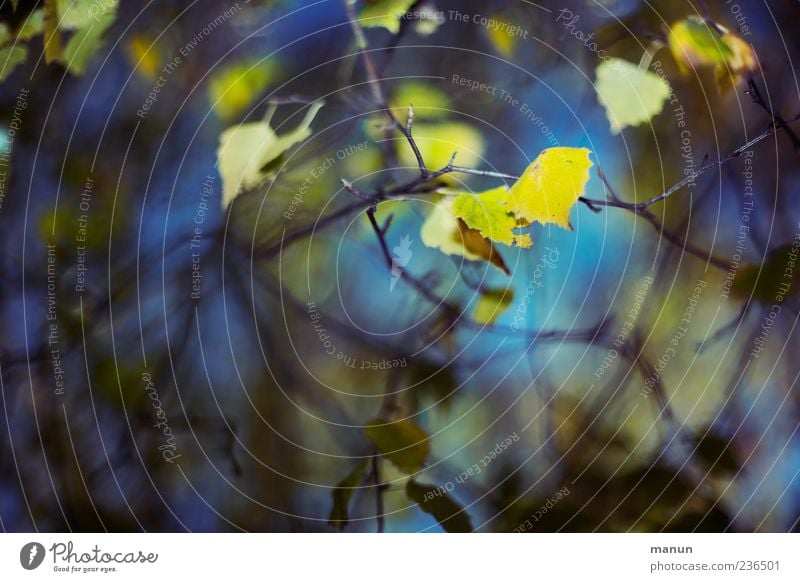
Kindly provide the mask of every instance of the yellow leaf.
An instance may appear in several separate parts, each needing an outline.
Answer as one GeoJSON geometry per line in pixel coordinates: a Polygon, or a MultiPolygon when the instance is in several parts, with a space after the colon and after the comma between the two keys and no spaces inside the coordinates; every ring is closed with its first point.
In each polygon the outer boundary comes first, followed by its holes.
{"type": "Polygon", "coordinates": [[[126,48],[127,55],[132,67],[147,80],[154,80],[161,67],[161,56],[156,45],[150,39],[135,33],[127,43],[126,48]]]}
{"type": "Polygon", "coordinates": [[[490,242],[474,229],[470,229],[464,222],[456,217],[453,212],[453,201],[449,199],[444,199],[437,204],[427,218],[421,230],[422,243],[431,248],[437,249],[446,254],[460,256],[472,261],[487,261],[499,268],[506,274],[510,273],[498,251],[494,248],[490,242]]]}
{"type": "Polygon", "coordinates": [[[276,67],[272,61],[249,60],[224,67],[213,75],[209,83],[209,97],[213,108],[220,118],[224,120],[230,120],[241,114],[257,98],[261,97],[261,93],[267,88],[275,74],[276,67]]]}
{"type": "Polygon", "coordinates": [[[654,116],[660,113],[671,91],[668,83],[658,76],[646,69],[640,69],[637,65],[621,59],[609,59],[603,61],[596,69],[596,88],[598,99],[605,109],[613,134],[618,134],[622,128],[647,122],[654,116]]]}
{"type": "Polygon", "coordinates": [[[497,53],[506,58],[510,58],[512,56],[518,40],[518,36],[513,32],[519,30],[518,26],[504,18],[497,16],[491,18],[498,25],[489,27],[487,31],[488,37],[491,44],[497,53]],[[511,30],[513,34],[508,34],[511,30]]]}
{"type": "Polygon", "coordinates": [[[673,56],[682,72],[686,73],[697,67],[710,65],[714,66],[725,63],[732,55],[731,49],[725,44],[716,29],[701,18],[695,16],[691,16],[672,25],[668,37],[668,43],[673,56]]]}
{"type": "Polygon", "coordinates": [[[414,473],[422,468],[430,452],[429,435],[413,421],[405,419],[393,421],[377,418],[368,422],[364,429],[366,434],[384,456],[402,471],[406,473],[414,473]]]}
{"type": "Polygon", "coordinates": [[[476,194],[461,193],[453,202],[453,213],[464,221],[467,226],[478,231],[482,236],[495,242],[511,246],[516,245],[526,249],[533,245],[529,234],[518,234],[513,231],[521,226],[509,208],[510,196],[508,189],[504,186],[476,194]]]}
{"type": "Polygon", "coordinates": [[[380,27],[384,28],[393,34],[397,34],[399,31],[401,19],[409,10],[416,0],[376,0],[375,2],[366,6],[360,14],[359,21],[362,27],[369,28],[373,28],[380,27]]]}
{"type": "Polygon", "coordinates": [[[726,63],[721,63],[716,66],[716,78],[719,89],[722,90],[730,86],[729,81],[736,85],[746,80],[748,75],[760,70],[757,58],[751,45],[738,36],[732,33],[727,33],[723,35],[722,40],[731,51],[731,56],[726,63]]]}
{"type": "Polygon", "coordinates": [[[473,319],[480,324],[484,324],[493,325],[497,318],[505,312],[510,306],[513,300],[513,291],[509,289],[497,289],[487,291],[481,294],[477,301],[473,314],[473,319]]]}
{"type": "Polygon", "coordinates": [[[510,206],[517,219],[530,223],[536,221],[542,224],[553,223],[566,229],[572,228],[569,222],[570,210],[583,194],[585,186],[589,179],[589,170],[593,165],[589,158],[590,150],[583,148],[556,147],[544,150],[526,170],[520,178],[510,189],[510,206]]]}
{"type": "Polygon", "coordinates": [[[268,166],[294,145],[308,138],[312,134],[310,126],[324,102],[316,102],[310,106],[303,120],[297,128],[281,135],[276,134],[270,125],[269,113],[264,121],[241,124],[227,129],[221,134],[217,154],[218,164],[223,183],[222,206],[226,209],[240,192],[255,188],[275,172],[268,166]]]}

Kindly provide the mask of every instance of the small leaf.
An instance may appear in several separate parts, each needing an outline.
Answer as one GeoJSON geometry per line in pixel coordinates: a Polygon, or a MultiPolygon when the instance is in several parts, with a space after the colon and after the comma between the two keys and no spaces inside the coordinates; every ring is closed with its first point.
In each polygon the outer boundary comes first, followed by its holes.
{"type": "Polygon", "coordinates": [[[40,9],[30,13],[20,26],[17,32],[17,40],[28,40],[42,33],[44,28],[43,10],[40,9]]]}
{"type": "Polygon", "coordinates": [[[338,483],[332,492],[333,504],[328,523],[329,526],[341,529],[345,528],[349,523],[349,503],[356,487],[357,488],[368,465],[369,460],[365,459],[355,467],[352,472],[338,483]]]}
{"type": "Polygon", "coordinates": [[[496,52],[500,55],[506,58],[512,57],[519,38],[514,32],[519,31],[519,27],[512,22],[500,16],[495,15],[491,17],[494,22],[499,24],[487,28],[487,34],[490,42],[496,52]]]}
{"type": "Polygon", "coordinates": [[[6,23],[0,21],[0,45],[4,44],[11,39],[11,34],[9,29],[6,23]]]}
{"type": "Polygon", "coordinates": [[[110,16],[112,21],[118,8],[119,0],[56,0],[58,8],[59,28],[66,31],[73,30],[79,30],[87,28],[92,24],[99,22],[110,16]]]}
{"type": "Polygon", "coordinates": [[[478,299],[473,314],[473,319],[480,324],[484,324],[493,325],[497,318],[505,312],[510,306],[513,300],[513,291],[509,289],[494,289],[482,293],[478,299]]]}
{"type": "Polygon", "coordinates": [[[4,81],[15,69],[19,65],[25,61],[27,57],[27,50],[24,46],[14,45],[16,46],[11,46],[0,48],[0,82],[4,81]]]}
{"type": "Polygon", "coordinates": [[[421,238],[423,243],[430,248],[437,249],[446,254],[460,256],[472,261],[487,261],[499,268],[506,274],[511,274],[501,256],[488,240],[477,231],[468,227],[464,221],[457,218],[453,211],[453,200],[445,199],[437,203],[421,228],[421,238]]]}
{"type": "Polygon", "coordinates": [[[520,178],[510,189],[510,198],[512,211],[518,219],[530,223],[537,221],[542,224],[553,223],[566,229],[572,228],[569,222],[570,210],[583,194],[585,186],[589,179],[589,170],[593,165],[589,158],[590,150],[582,148],[556,147],[544,150],[528,167],[520,178]]]}
{"type": "Polygon", "coordinates": [[[669,84],[657,75],[646,69],[640,69],[637,65],[621,59],[609,59],[604,61],[596,68],[596,89],[599,101],[604,107],[613,134],[618,134],[622,128],[647,122],[662,111],[664,103],[669,96],[671,91],[669,84]]]}
{"type": "Polygon", "coordinates": [[[250,60],[225,67],[214,74],[209,83],[209,96],[212,106],[222,120],[229,120],[240,115],[267,88],[274,77],[276,69],[274,62],[259,60],[250,60]]]}
{"type": "Polygon", "coordinates": [[[227,129],[221,134],[217,154],[219,169],[223,183],[222,207],[226,209],[239,193],[256,187],[275,172],[268,165],[295,145],[311,136],[311,124],[324,103],[316,102],[310,106],[302,122],[293,130],[281,135],[276,134],[270,125],[269,119],[258,122],[240,124],[227,129]]]}
{"type": "Polygon", "coordinates": [[[72,73],[78,75],[84,72],[93,56],[97,53],[102,45],[102,36],[113,23],[115,18],[114,12],[104,12],[102,16],[98,16],[85,26],[77,30],[70,38],[63,54],[68,70],[72,73]]]}
{"type": "Polygon", "coordinates": [[[162,67],[163,58],[156,44],[151,39],[140,34],[134,34],[126,44],[126,52],[130,65],[136,72],[144,78],[150,80],[155,80],[155,79],[162,67]]]}
{"type": "Polygon", "coordinates": [[[718,64],[716,68],[716,74],[717,84],[720,91],[726,89],[732,85],[736,85],[746,81],[748,75],[760,70],[757,57],[751,45],[738,36],[732,33],[727,33],[723,35],[722,40],[731,51],[731,55],[725,64],[718,64]]]}
{"type": "Polygon", "coordinates": [[[668,43],[673,56],[682,72],[687,73],[693,69],[700,66],[723,64],[733,56],[731,49],[724,43],[720,35],[714,27],[697,16],[691,16],[686,19],[673,24],[668,35],[668,43]]]}
{"type": "Polygon", "coordinates": [[[414,422],[406,419],[391,421],[379,418],[369,421],[365,427],[365,432],[381,453],[385,457],[402,471],[409,474],[417,472],[425,463],[430,451],[429,435],[414,422]]]}
{"type": "Polygon", "coordinates": [[[509,206],[510,198],[508,188],[500,187],[473,195],[469,194],[460,194],[453,202],[453,212],[455,216],[462,219],[467,226],[478,231],[482,236],[495,242],[511,246],[516,245],[522,248],[529,248],[533,244],[529,234],[517,234],[513,231],[520,227],[509,206]]]}
{"type": "Polygon", "coordinates": [[[470,517],[464,509],[459,505],[445,492],[441,488],[426,484],[420,484],[409,478],[406,484],[406,492],[409,498],[417,503],[423,511],[434,517],[444,530],[450,533],[469,533],[474,532],[470,517]]]}
{"type": "Polygon", "coordinates": [[[362,27],[371,28],[382,27],[394,34],[399,33],[400,23],[402,18],[417,0],[378,0],[373,3],[367,4],[361,12],[359,17],[359,21],[362,27]]]}

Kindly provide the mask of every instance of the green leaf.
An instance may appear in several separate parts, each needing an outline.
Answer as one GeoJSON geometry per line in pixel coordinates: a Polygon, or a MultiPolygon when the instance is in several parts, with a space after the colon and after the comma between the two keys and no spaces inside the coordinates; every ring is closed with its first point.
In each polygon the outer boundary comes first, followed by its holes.
{"type": "Polygon", "coordinates": [[[4,81],[14,70],[17,66],[25,61],[27,57],[27,49],[22,46],[17,45],[1,48],[0,49],[0,82],[4,81]]]}
{"type": "Polygon", "coordinates": [[[724,64],[733,54],[731,49],[725,44],[717,30],[698,16],[691,16],[686,19],[673,24],[668,35],[668,43],[671,51],[682,72],[686,73],[699,66],[724,64]]]}
{"type": "Polygon", "coordinates": [[[17,40],[28,40],[42,33],[44,29],[44,17],[42,9],[33,12],[24,20],[17,32],[17,40]]]}
{"type": "Polygon", "coordinates": [[[366,5],[359,15],[359,21],[362,27],[367,28],[375,28],[379,27],[384,28],[393,34],[399,33],[400,23],[402,18],[417,0],[378,0],[373,3],[366,5]]]}
{"type": "Polygon", "coordinates": [[[114,13],[105,13],[96,20],[91,21],[88,25],[76,31],[70,38],[64,51],[64,57],[68,70],[72,73],[78,75],[85,71],[91,59],[95,55],[102,45],[102,37],[106,30],[113,24],[115,17],[114,13]]]}
{"type": "Polygon", "coordinates": [[[239,193],[255,188],[275,172],[268,165],[293,146],[305,140],[312,135],[311,124],[324,103],[320,101],[310,105],[302,122],[293,130],[281,135],[276,134],[270,125],[270,119],[275,110],[273,106],[263,121],[241,124],[227,129],[221,134],[217,154],[218,164],[223,183],[222,207],[227,208],[239,193]]]}
{"type": "Polygon", "coordinates": [[[494,289],[482,293],[478,299],[473,314],[473,319],[480,324],[484,324],[493,325],[497,318],[505,312],[509,308],[513,301],[513,291],[509,289],[494,289]]]}
{"type": "Polygon", "coordinates": [[[472,261],[486,261],[496,266],[506,274],[511,274],[500,254],[489,241],[476,230],[471,228],[462,220],[455,216],[453,208],[453,200],[446,198],[436,204],[433,210],[428,216],[421,230],[421,240],[427,247],[437,249],[446,254],[460,256],[472,261]]]}
{"type": "Polygon", "coordinates": [[[417,472],[424,464],[430,452],[429,435],[414,422],[406,419],[391,421],[377,418],[368,422],[364,429],[366,434],[384,456],[402,471],[409,474],[417,472]]]}
{"type": "Polygon", "coordinates": [[[484,237],[498,243],[510,246],[516,245],[522,248],[529,248],[533,244],[529,234],[517,234],[513,231],[521,226],[511,211],[509,190],[505,187],[501,187],[476,194],[460,194],[453,202],[453,214],[464,221],[468,227],[476,230],[484,237]]]}
{"type": "Polygon", "coordinates": [[[57,4],[59,21],[58,24],[61,29],[67,31],[84,29],[93,24],[109,18],[113,21],[117,11],[119,0],[56,0],[57,4]]]}
{"type": "Polygon", "coordinates": [[[356,487],[357,489],[370,460],[365,459],[355,467],[356,468],[336,485],[332,492],[333,504],[328,523],[329,526],[344,529],[349,523],[349,503],[356,487]]]}
{"type": "Polygon", "coordinates": [[[4,44],[11,38],[11,34],[8,26],[4,22],[0,22],[0,45],[4,44]]]}
{"type": "Polygon", "coordinates": [[[609,59],[604,61],[596,68],[596,89],[599,102],[603,105],[613,134],[618,134],[622,128],[647,122],[662,111],[665,102],[671,91],[669,84],[654,73],[622,59],[609,59]]]}
{"type": "Polygon", "coordinates": [[[276,67],[273,61],[253,60],[243,62],[224,67],[213,75],[209,83],[209,96],[212,106],[222,120],[229,120],[240,115],[268,87],[275,74],[276,67]]]}
{"type": "Polygon", "coordinates": [[[444,530],[450,533],[469,533],[473,531],[470,517],[463,508],[459,505],[445,492],[441,488],[426,484],[420,484],[409,478],[406,484],[406,492],[409,498],[417,503],[424,512],[434,517],[444,530]]]}

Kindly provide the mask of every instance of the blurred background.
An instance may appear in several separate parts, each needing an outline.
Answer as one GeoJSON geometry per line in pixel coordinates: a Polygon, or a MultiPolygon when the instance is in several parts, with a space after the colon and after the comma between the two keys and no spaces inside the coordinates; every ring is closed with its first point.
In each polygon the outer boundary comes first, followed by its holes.
{"type": "MultiPolygon", "coordinates": [[[[418,175],[412,149],[389,124],[344,5],[340,0],[241,2],[33,2],[0,0],[0,262],[0,364],[3,414],[0,418],[0,525],[4,531],[434,531],[463,528],[487,531],[793,531],[800,520],[800,455],[795,267],[800,229],[797,138],[788,123],[799,113],[797,3],[754,1],[359,2],[353,14],[381,7],[396,15],[381,27],[365,24],[366,50],[386,103],[403,122],[413,102],[416,134],[429,168],[442,168],[456,149],[458,164],[518,176],[545,147],[589,147],[594,162],[586,196],[644,202],[744,145],[734,157],[643,212],[576,204],[570,230],[534,224],[531,250],[497,245],[508,272],[427,246],[421,230],[438,197],[430,192],[380,203],[375,215],[396,268],[390,269],[359,194],[376,192],[418,175]],[[596,67],[610,57],[638,64],[645,54],[673,92],[652,120],[614,133],[595,87],[596,67]],[[692,15],[720,25],[752,46],[760,66],[750,77],[722,87],[711,67],[684,67],[664,44],[672,25],[692,15]],[[273,130],[229,153],[234,165],[270,140],[309,127],[254,171],[263,178],[239,192],[222,170],[226,130],[266,119],[273,130]],[[364,428],[374,418],[403,421],[395,435],[364,428]],[[487,290],[502,293],[502,308],[485,315],[487,290]],[[54,9],[60,29],[48,24],[47,11],[54,9]]],[[[452,173],[436,184],[475,192],[504,184],[497,177],[452,173]]]]}

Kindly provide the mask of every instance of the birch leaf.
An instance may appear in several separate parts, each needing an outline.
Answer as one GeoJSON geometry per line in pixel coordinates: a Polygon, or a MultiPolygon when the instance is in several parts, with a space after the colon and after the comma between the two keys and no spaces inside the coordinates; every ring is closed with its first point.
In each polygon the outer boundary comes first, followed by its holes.
{"type": "Polygon", "coordinates": [[[4,81],[13,72],[15,68],[26,60],[27,56],[27,49],[22,46],[16,45],[0,48],[0,82],[4,81]]]}
{"type": "Polygon", "coordinates": [[[664,103],[670,94],[670,88],[667,82],[654,73],[646,69],[640,69],[637,65],[621,59],[609,59],[602,62],[596,69],[596,89],[599,102],[603,105],[613,134],[618,134],[622,128],[647,122],[662,111],[664,103]]]}
{"type": "Polygon", "coordinates": [[[509,190],[505,187],[500,187],[477,194],[461,194],[453,201],[453,213],[464,221],[467,226],[478,231],[482,236],[495,242],[511,246],[516,245],[522,248],[528,248],[533,245],[529,234],[516,234],[513,230],[520,227],[516,218],[511,212],[509,190]]]}
{"type": "Polygon", "coordinates": [[[530,223],[536,221],[542,224],[553,223],[566,229],[572,230],[569,220],[570,210],[583,194],[585,186],[589,179],[589,170],[593,165],[589,158],[591,151],[585,148],[555,147],[543,151],[510,189],[510,199],[509,206],[518,220],[530,223]]]}
{"type": "Polygon", "coordinates": [[[438,203],[425,221],[421,230],[422,243],[431,248],[437,249],[446,254],[460,256],[472,261],[487,261],[509,275],[511,275],[501,256],[489,241],[477,231],[470,228],[464,221],[457,218],[453,211],[453,201],[446,198],[438,203]]]}
{"type": "Polygon", "coordinates": [[[272,129],[269,117],[262,121],[241,124],[227,129],[221,134],[217,154],[218,164],[223,183],[223,193],[222,202],[223,208],[227,208],[240,192],[250,190],[258,186],[272,174],[266,167],[295,145],[307,139],[312,134],[311,125],[319,110],[324,105],[323,101],[312,104],[299,126],[285,134],[279,135],[272,129]]]}
{"type": "Polygon", "coordinates": [[[700,66],[723,64],[733,53],[722,40],[719,33],[709,24],[697,16],[691,16],[686,19],[673,24],[668,35],[668,43],[670,50],[680,69],[684,74],[700,66]]]}

